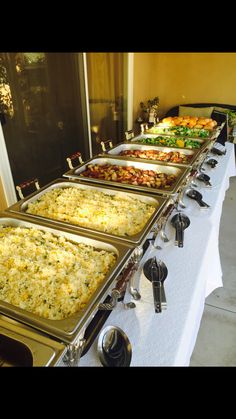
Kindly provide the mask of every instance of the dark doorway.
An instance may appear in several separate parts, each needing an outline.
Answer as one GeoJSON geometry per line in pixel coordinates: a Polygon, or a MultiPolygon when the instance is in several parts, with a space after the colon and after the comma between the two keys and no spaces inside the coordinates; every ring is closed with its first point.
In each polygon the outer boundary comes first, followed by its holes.
{"type": "Polygon", "coordinates": [[[8,97],[4,106],[4,117],[2,123],[5,140],[15,186],[33,178],[38,178],[40,186],[43,186],[52,180],[61,176],[68,169],[66,158],[76,152],[81,151],[84,160],[89,158],[89,148],[87,130],[87,120],[85,116],[85,98],[83,82],[84,78],[83,72],[82,53],[12,53],[0,53],[0,65],[3,70],[3,77],[0,81],[0,87],[8,88],[8,97]]]}

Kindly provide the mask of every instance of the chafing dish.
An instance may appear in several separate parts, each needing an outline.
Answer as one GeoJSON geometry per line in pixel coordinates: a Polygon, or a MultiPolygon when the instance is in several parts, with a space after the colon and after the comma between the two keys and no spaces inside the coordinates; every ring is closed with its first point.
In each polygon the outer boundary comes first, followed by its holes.
{"type": "Polygon", "coordinates": [[[87,234],[76,234],[65,228],[56,228],[47,223],[32,221],[31,222],[21,218],[20,215],[16,216],[2,213],[0,216],[0,225],[16,227],[34,228],[51,233],[57,236],[64,236],[65,238],[74,242],[81,243],[93,246],[94,248],[114,252],[117,258],[115,263],[111,268],[86,305],[84,309],[65,319],[61,320],[52,320],[44,318],[13,305],[0,300],[0,312],[4,315],[29,326],[60,341],[70,346],[78,347],[80,339],[84,332],[86,327],[99,309],[99,304],[106,298],[113,287],[115,281],[127,262],[130,258],[134,249],[132,246],[117,241],[115,242],[109,239],[103,242],[100,238],[87,234]]]}
{"type": "Polygon", "coordinates": [[[0,367],[13,366],[23,367],[46,366],[53,366],[57,364],[66,353],[66,349],[65,345],[42,334],[36,332],[31,328],[16,321],[4,316],[0,316],[0,367]]]}
{"type": "Polygon", "coordinates": [[[105,157],[99,156],[89,160],[83,164],[67,172],[62,175],[70,179],[79,179],[83,182],[88,182],[104,184],[111,185],[121,188],[134,189],[132,190],[148,192],[151,194],[156,194],[160,195],[169,196],[175,194],[183,181],[191,170],[191,166],[185,167],[177,165],[168,165],[160,162],[158,163],[149,163],[144,160],[140,161],[119,157],[105,157]],[[81,173],[84,172],[89,164],[98,165],[115,165],[123,167],[130,166],[143,170],[152,170],[156,172],[163,173],[170,175],[176,175],[177,177],[176,181],[171,185],[169,189],[165,189],[153,188],[145,186],[136,185],[94,178],[86,177],[80,177],[81,173]]]}
{"type": "Polygon", "coordinates": [[[200,137],[196,135],[196,136],[191,135],[175,134],[173,128],[179,128],[177,127],[178,126],[174,127],[163,126],[159,124],[155,126],[148,129],[144,130],[144,134],[155,134],[156,136],[163,135],[180,137],[185,138],[192,138],[193,140],[197,139],[206,140],[210,139],[211,140],[215,138],[218,134],[219,130],[221,130],[221,127],[218,127],[210,131],[208,131],[209,133],[210,134],[205,137],[200,137]]]}
{"type": "MultiPolygon", "coordinates": [[[[199,152],[202,152],[206,147],[210,147],[212,142],[213,142],[213,139],[205,138],[207,139],[200,138],[184,137],[176,136],[176,138],[180,138],[182,140],[189,140],[194,141],[198,143],[200,147],[196,149],[192,149],[187,147],[177,147],[171,146],[165,145],[167,146],[161,146],[165,148],[168,147],[172,147],[176,150],[185,149],[191,150],[195,150],[199,152]]],[[[131,143],[136,143],[140,144],[141,140],[144,139],[150,139],[159,137],[163,137],[165,139],[171,139],[169,140],[175,139],[175,136],[171,136],[166,134],[147,134],[146,132],[144,133],[136,136],[132,138],[131,143]]],[[[158,146],[159,147],[161,145],[155,145],[154,143],[154,146],[158,146]]],[[[146,145],[153,145],[151,144],[143,144],[146,145]]]]}
{"type": "MultiPolygon", "coordinates": [[[[185,166],[192,165],[196,160],[201,152],[201,149],[192,149],[182,148],[170,147],[162,146],[148,145],[137,143],[122,143],[115,146],[110,149],[105,151],[105,154],[108,154],[112,156],[119,156],[121,152],[129,150],[134,150],[147,151],[154,150],[158,152],[163,152],[167,153],[174,152],[178,152],[188,156],[188,162],[184,163],[176,163],[168,161],[166,162],[162,160],[161,162],[165,164],[172,165],[179,164],[177,165],[185,166]]],[[[139,160],[144,158],[137,158],[129,156],[121,156],[131,159],[139,160]]],[[[145,159],[146,162],[153,163],[156,159],[145,159]]]]}
{"type": "Polygon", "coordinates": [[[161,213],[168,199],[164,197],[150,196],[142,192],[126,191],[119,190],[114,187],[108,187],[100,185],[94,185],[82,183],[78,181],[69,181],[66,179],[56,179],[56,180],[47,185],[40,190],[35,192],[28,197],[16,203],[6,210],[15,213],[20,213],[28,219],[49,220],[49,218],[31,214],[26,212],[29,204],[39,199],[45,193],[54,189],[61,188],[67,188],[71,187],[83,190],[99,191],[111,196],[128,197],[140,200],[140,201],[155,207],[155,211],[148,220],[140,232],[132,236],[120,236],[85,227],[81,227],[77,225],[62,221],[53,219],[50,219],[51,224],[55,226],[60,225],[64,226],[73,230],[77,233],[84,232],[88,232],[96,235],[100,235],[107,238],[119,239],[121,241],[127,242],[136,245],[140,245],[161,213]]]}

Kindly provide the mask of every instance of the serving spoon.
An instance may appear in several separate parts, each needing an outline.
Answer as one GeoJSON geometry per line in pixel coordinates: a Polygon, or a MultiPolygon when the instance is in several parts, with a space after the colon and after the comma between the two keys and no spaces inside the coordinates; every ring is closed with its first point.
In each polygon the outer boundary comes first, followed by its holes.
{"type": "Polygon", "coordinates": [[[155,312],[158,313],[162,312],[162,308],[166,308],[166,299],[165,294],[164,287],[163,283],[167,276],[168,272],[166,265],[161,260],[157,261],[156,257],[147,260],[143,267],[143,272],[146,278],[152,282],[153,294],[155,312]]]}
{"type": "Polygon", "coordinates": [[[175,245],[178,245],[178,247],[183,247],[184,239],[184,231],[190,224],[190,219],[184,214],[180,212],[180,213],[175,214],[172,218],[171,221],[172,226],[176,229],[175,241],[175,245]]]}
{"type": "Polygon", "coordinates": [[[216,168],[215,167],[218,163],[219,162],[215,159],[211,158],[207,160],[206,163],[207,164],[212,168],[216,168]]]}
{"type": "Polygon", "coordinates": [[[210,187],[213,185],[210,182],[210,177],[206,174],[202,173],[198,173],[196,176],[196,179],[200,180],[198,181],[202,181],[204,182],[206,186],[210,187]]]}
{"type": "Polygon", "coordinates": [[[202,194],[198,191],[194,189],[189,189],[186,191],[186,195],[190,198],[196,200],[199,205],[201,208],[202,209],[206,209],[210,208],[210,205],[209,205],[202,200],[202,194]]]}

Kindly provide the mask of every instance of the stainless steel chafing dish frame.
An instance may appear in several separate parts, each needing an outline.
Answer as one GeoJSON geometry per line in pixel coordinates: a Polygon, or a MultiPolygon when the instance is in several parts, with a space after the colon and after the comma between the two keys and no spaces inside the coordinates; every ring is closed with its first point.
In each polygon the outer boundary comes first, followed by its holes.
{"type": "Polygon", "coordinates": [[[118,188],[125,188],[134,190],[139,191],[148,192],[151,194],[156,194],[166,196],[173,196],[178,190],[184,180],[191,170],[191,166],[185,166],[176,164],[170,165],[166,164],[163,162],[154,162],[150,163],[143,159],[136,160],[119,157],[105,156],[95,156],[84,163],[76,167],[72,170],[70,170],[63,174],[63,176],[72,179],[78,179],[82,182],[89,182],[102,184],[114,186],[118,188]],[[121,183],[113,181],[106,180],[87,177],[79,177],[79,174],[86,170],[89,164],[98,164],[103,165],[108,164],[122,166],[132,166],[144,170],[148,170],[159,171],[163,173],[170,174],[178,174],[177,181],[168,189],[161,189],[125,183],[121,183]]]}
{"type": "MultiPolygon", "coordinates": [[[[151,130],[153,127],[148,129],[144,129],[143,134],[148,135],[162,136],[175,137],[179,137],[185,139],[185,138],[194,140],[196,139],[205,141],[206,140],[211,140],[215,139],[216,136],[218,136],[218,132],[221,130],[221,126],[219,126],[212,130],[209,130],[209,136],[205,137],[194,137],[190,135],[171,134],[170,132],[156,133],[151,132],[151,130]]],[[[165,127],[159,126],[159,128],[167,129],[173,127],[165,127]]],[[[158,126],[159,125],[154,126],[157,128],[158,126]]]]}
{"type": "Polygon", "coordinates": [[[134,248],[130,245],[109,239],[103,240],[99,237],[83,233],[77,234],[64,227],[54,227],[49,223],[32,220],[25,220],[20,214],[0,213],[0,225],[13,226],[17,226],[29,228],[33,227],[40,230],[46,231],[58,236],[63,236],[71,241],[91,245],[98,249],[102,249],[113,252],[117,255],[116,263],[112,266],[109,272],[92,296],[84,309],[65,319],[61,320],[53,320],[47,319],[8,303],[0,300],[0,313],[17,321],[25,324],[53,338],[56,338],[74,348],[81,340],[87,326],[98,310],[100,304],[109,294],[114,287],[115,281],[128,261],[131,259],[134,248]]]}
{"type": "Polygon", "coordinates": [[[2,358],[2,363],[0,362],[0,366],[30,366],[34,367],[41,366],[56,366],[66,354],[67,348],[64,344],[49,337],[17,321],[3,315],[0,315],[0,339],[2,344],[1,347],[0,359],[2,358]],[[3,359],[6,358],[6,352],[7,354],[7,360],[3,359]]]}
{"type": "MultiPolygon", "coordinates": [[[[188,147],[177,147],[171,146],[176,150],[182,149],[187,150],[196,150],[200,152],[205,148],[207,144],[215,140],[215,138],[209,139],[211,138],[196,138],[184,136],[180,137],[181,136],[172,136],[165,134],[150,134],[144,133],[136,136],[132,138],[129,142],[134,143],[146,145],[151,145],[149,144],[145,144],[140,142],[139,139],[144,138],[152,138],[161,137],[173,139],[177,138],[181,138],[181,140],[188,140],[195,141],[201,144],[201,147],[197,149],[192,149],[188,147]]],[[[170,147],[172,147],[167,145],[165,146],[164,145],[160,147],[170,147]]],[[[153,145],[158,147],[161,145],[153,145]]]]}
{"type": "Polygon", "coordinates": [[[203,148],[199,149],[179,148],[175,147],[146,144],[132,141],[130,142],[120,143],[105,151],[103,154],[108,154],[108,155],[126,158],[138,161],[142,160],[148,162],[146,163],[151,163],[155,162],[160,163],[171,165],[177,165],[185,167],[188,166],[192,166],[193,164],[201,153],[203,148]],[[191,155],[191,159],[187,163],[183,163],[167,161],[155,159],[148,159],[136,157],[128,156],[123,156],[119,155],[120,152],[125,150],[153,150],[167,153],[172,152],[179,152],[189,156],[191,155]]]}
{"type": "Polygon", "coordinates": [[[91,184],[80,182],[80,180],[69,180],[62,177],[51,182],[39,190],[36,191],[27,197],[9,207],[6,211],[7,212],[20,214],[30,220],[35,220],[50,222],[52,226],[63,226],[79,234],[83,232],[103,237],[101,239],[108,238],[117,240],[137,246],[141,244],[146,237],[148,233],[157,220],[165,206],[168,202],[168,198],[161,196],[151,196],[142,192],[123,190],[119,190],[115,187],[109,187],[105,185],[91,184]],[[47,192],[54,189],[61,188],[67,188],[72,187],[84,190],[95,190],[110,195],[128,196],[154,206],[156,209],[150,217],[140,232],[132,236],[122,236],[104,232],[102,231],[87,227],[83,227],[69,222],[63,221],[32,214],[26,212],[28,204],[37,200],[47,192]]]}

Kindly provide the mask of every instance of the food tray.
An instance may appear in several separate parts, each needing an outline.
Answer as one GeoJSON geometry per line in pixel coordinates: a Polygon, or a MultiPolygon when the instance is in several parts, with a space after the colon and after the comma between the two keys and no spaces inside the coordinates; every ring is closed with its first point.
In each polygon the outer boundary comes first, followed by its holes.
{"type": "Polygon", "coordinates": [[[217,128],[210,131],[209,130],[209,135],[205,137],[201,136],[193,135],[175,134],[173,130],[169,129],[172,127],[157,126],[159,125],[156,126],[151,128],[144,131],[144,134],[150,134],[158,136],[160,135],[160,136],[164,135],[171,136],[186,138],[198,139],[205,140],[211,140],[215,138],[220,128],[220,127],[217,128]],[[155,128],[157,132],[153,132],[153,128],[155,131],[155,128]]]}
{"type": "Polygon", "coordinates": [[[77,167],[67,172],[62,176],[64,176],[70,179],[80,179],[81,182],[89,182],[96,183],[130,189],[137,191],[142,191],[147,192],[151,194],[155,194],[169,196],[175,194],[191,169],[191,166],[185,167],[177,165],[169,165],[161,163],[149,163],[144,160],[140,161],[125,158],[117,157],[104,157],[100,156],[91,159],[77,167]],[[177,177],[176,181],[171,185],[169,189],[152,188],[152,187],[123,183],[95,178],[85,177],[80,177],[80,174],[85,171],[88,164],[99,165],[115,165],[123,167],[127,166],[131,166],[143,170],[152,170],[156,172],[160,172],[169,175],[176,175],[177,177]]]}
{"type": "MultiPolygon", "coordinates": [[[[170,141],[175,139],[175,138],[174,136],[165,135],[147,134],[142,134],[132,138],[131,142],[134,143],[141,144],[147,146],[158,146],[174,148],[176,150],[182,149],[189,150],[196,150],[200,152],[207,147],[211,147],[212,140],[208,139],[203,139],[187,137],[182,137],[181,140],[186,140],[193,141],[199,143],[199,148],[180,147],[172,145],[168,145],[150,144],[141,143],[141,139],[145,138],[146,139],[153,139],[159,137],[163,137],[163,139],[169,139],[170,141]]],[[[178,138],[180,138],[178,135],[177,139],[178,138]]]]}
{"type": "Polygon", "coordinates": [[[64,228],[57,228],[45,223],[39,222],[27,221],[15,215],[0,213],[0,225],[18,227],[24,227],[28,228],[33,227],[59,236],[63,236],[68,240],[93,246],[93,248],[114,252],[118,258],[103,281],[99,286],[86,305],[82,310],[63,320],[52,320],[44,318],[6,302],[0,300],[0,312],[5,315],[31,326],[54,337],[61,339],[65,342],[73,342],[78,333],[86,326],[96,312],[98,308],[99,303],[105,299],[109,292],[112,285],[126,263],[133,251],[133,246],[126,244],[117,242],[107,239],[103,241],[94,235],[76,234],[64,228]]]}
{"type": "Polygon", "coordinates": [[[198,157],[201,152],[201,149],[192,149],[184,148],[170,147],[162,146],[148,145],[137,143],[123,143],[119,144],[108,150],[104,153],[112,156],[116,156],[124,158],[134,159],[138,161],[142,159],[150,163],[159,162],[170,165],[175,165],[177,164],[185,167],[193,164],[193,163],[198,157]],[[189,157],[188,162],[184,163],[180,163],[155,159],[150,159],[127,156],[120,156],[121,151],[134,150],[146,151],[153,150],[166,153],[173,152],[179,152],[189,157]]]}
{"type": "Polygon", "coordinates": [[[16,203],[7,209],[7,211],[20,214],[28,219],[45,220],[49,221],[54,226],[61,225],[71,229],[77,233],[84,232],[88,232],[91,234],[100,235],[107,238],[118,239],[138,246],[144,239],[159,216],[168,199],[163,197],[151,196],[144,193],[124,190],[124,191],[118,189],[114,187],[110,187],[99,185],[86,184],[79,181],[70,181],[66,179],[56,179],[56,180],[47,185],[40,190],[35,192],[28,197],[16,203]],[[82,190],[97,191],[102,192],[108,195],[123,197],[131,197],[139,200],[147,204],[153,205],[156,208],[154,212],[148,220],[140,232],[131,236],[122,236],[104,232],[90,228],[80,226],[67,222],[54,219],[50,219],[43,216],[35,215],[26,212],[29,204],[37,200],[45,194],[45,193],[54,189],[63,188],[69,188],[72,187],[82,190]]]}

